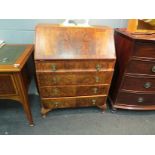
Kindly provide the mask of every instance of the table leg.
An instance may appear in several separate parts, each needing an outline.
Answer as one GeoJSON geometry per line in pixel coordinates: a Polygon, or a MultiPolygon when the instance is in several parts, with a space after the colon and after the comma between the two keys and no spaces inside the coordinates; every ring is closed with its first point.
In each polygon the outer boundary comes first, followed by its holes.
{"type": "Polygon", "coordinates": [[[30,126],[34,126],[32,116],[30,107],[28,99],[28,93],[25,85],[27,84],[24,83],[24,79],[22,78],[24,78],[21,73],[16,73],[16,74],[15,78],[16,76],[17,86],[18,84],[17,88],[19,92],[20,99],[22,104],[28,120],[30,125],[30,126]]]}

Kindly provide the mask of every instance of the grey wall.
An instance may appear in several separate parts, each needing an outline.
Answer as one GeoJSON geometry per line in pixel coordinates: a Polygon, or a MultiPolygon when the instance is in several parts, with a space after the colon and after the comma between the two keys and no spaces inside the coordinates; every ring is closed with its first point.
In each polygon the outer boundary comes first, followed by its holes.
{"type": "MultiPolygon", "coordinates": [[[[1,19],[0,22],[0,40],[4,40],[6,43],[11,44],[15,44],[30,43],[34,43],[35,26],[39,23],[49,23],[58,24],[63,22],[65,20],[63,19],[1,19]]],[[[123,19],[92,19],[88,21],[90,25],[101,25],[110,26],[114,28],[125,27],[127,26],[127,20],[123,19]]],[[[83,21],[85,20],[76,20],[76,22],[81,23],[85,22],[83,21]]]]}

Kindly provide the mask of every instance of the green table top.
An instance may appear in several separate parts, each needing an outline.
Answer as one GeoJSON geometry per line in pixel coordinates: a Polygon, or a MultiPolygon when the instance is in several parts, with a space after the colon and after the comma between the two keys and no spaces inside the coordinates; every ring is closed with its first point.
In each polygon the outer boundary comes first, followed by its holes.
{"type": "Polygon", "coordinates": [[[11,65],[15,63],[16,61],[22,54],[25,50],[26,49],[26,45],[21,45],[17,46],[13,45],[5,45],[1,48],[0,49],[0,65],[11,65]]]}

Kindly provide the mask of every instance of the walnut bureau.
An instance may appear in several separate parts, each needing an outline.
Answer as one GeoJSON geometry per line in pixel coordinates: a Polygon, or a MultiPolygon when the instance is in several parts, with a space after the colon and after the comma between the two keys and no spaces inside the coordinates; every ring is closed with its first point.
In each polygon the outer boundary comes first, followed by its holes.
{"type": "Polygon", "coordinates": [[[115,62],[115,52],[113,34],[113,30],[107,27],[90,27],[68,26],[44,24],[41,24],[36,27],[35,60],[36,72],[37,78],[39,91],[41,99],[42,106],[41,113],[44,117],[50,110],[57,108],[70,108],[81,107],[96,106],[104,110],[106,109],[106,100],[108,93],[113,73],[114,66],[115,62]]]}
{"type": "Polygon", "coordinates": [[[110,97],[113,109],[114,111],[118,108],[124,109],[141,110],[155,110],[155,36],[154,34],[146,35],[134,34],[130,33],[125,29],[116,29],[115,32],[115,40],[117,60],[116,65],[115,71],[110,92],[110,97]]]}
{"type": "Polygon", "coordinates": [[[28,87],[33,74],[32,68],[31,64],[33,60],[33,49],[34,49],[33,45],[4,45],[4,46],[0,48],[0,99],[9,99],[19,101],[23,107],[30,125],[31,126],[33,126],[33,122],[30,108],[28,100],[28,87]]]}

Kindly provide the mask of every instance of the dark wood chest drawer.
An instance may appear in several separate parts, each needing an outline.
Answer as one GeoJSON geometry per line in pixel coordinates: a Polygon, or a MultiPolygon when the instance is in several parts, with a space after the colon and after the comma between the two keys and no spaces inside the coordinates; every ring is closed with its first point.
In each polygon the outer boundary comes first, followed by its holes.
{"type": "Polygon", "coordinates": [[[140,60],[131,60],[128,65],[126,71],[126,73],[141,74],[155,75],[155,61],[140,60]]]}
{"type": "Polygon", "coordinates": [[[17,93],[16,87],[15,86],[15,82],[13,76],[14,75],[8,74],[0,74],[0,96],[3,95],[1,96],[8,95],[16,95],[17,93]]]}
{"type": "Polygon", "coordinates": [[[77,96],[81,96],[98,95],[107,94],[109,87],[109,85],[101,85],[85,86],[79,86],[81,85],[75,86],[71,86],[70,84],[70,86],[48,87],[40,87],[40,93],[43,98],[60,97],[66,97],[77,96]]]}
{"type": "Polygon", "coordinates": [[[151,43],[140,43],[140,42],[136,44],[134,49],[133,56],[144,58],[146,58],[155,59],[155,44],[151,43]]]}
{"type": "Polygon", "coordinates": [[[113,70],[114,66],[114,62],[116,61],[112,60],[85,60],[87,61],[83,60],[68,60],[58,61],[54,60],[56,61],[36,61],[36,68],[38,71],[41,70],[54,72],[58,71],[67,70],[73,71],[71,70],[92,70],[96,71],[113,70]]]}
{"type": "Polygon", "coordinates": [[[150,105],[155,105],[155,94],[148,94],[138,93],[134,93],[120,92],[117,99],[117,102],[120,106],[121,104],[124,105],[122,104],[130,105],[134,105],[138,106],[147,105],[145,106],[150,105]]]}
{"type": "Polygon", "coordinates": [[[104,71],[100,72],[59,72],[55,73],[51,72],[37,72],[38,82],[40,86],[64,85],[75,85],[79,84],[81,85],[85,84],[89,85],[94,84],[108,84],[110,83],[113,72],[111,71],[104,71]]]}
{"type": "Polygon", "coordinates": [[[122,84],[121,89],[127,90],[138,91],[143,91],[147,93],[148,92],[155,92],[155,79],[154,77],[144,76],[125,76],[123,81],[122,84]]]}
{"type": "Polygon", "coordinates": [[[100,106],[104,105],[104,103],[106,100],[106,96],[102,95],[98,96],[82,97],[74,97],[58,98],[53,98],[49,99],[51,98],[46,99],[42,98],[42,103],[44,104],[45,108],[50,109],[58,108],[73,107],[73,108],[76,107],[81,107],[96,106],[100,106]]]}

